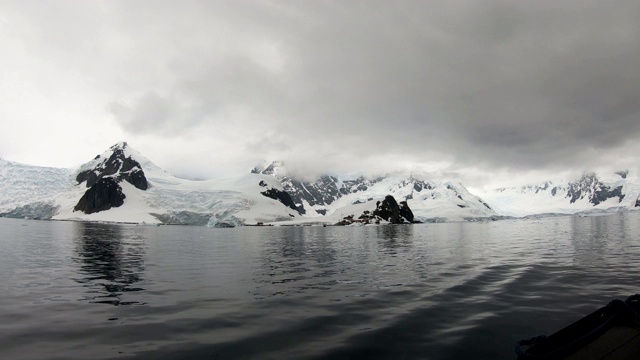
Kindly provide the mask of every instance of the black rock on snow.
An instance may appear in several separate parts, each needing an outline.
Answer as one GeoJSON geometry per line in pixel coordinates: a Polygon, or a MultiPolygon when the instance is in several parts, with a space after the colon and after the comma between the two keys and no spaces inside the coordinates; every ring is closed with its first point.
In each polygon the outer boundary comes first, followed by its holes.
{"type": "MultiPolygon", "coordinates": [[[[274,161],[270,163],[262,166],[257,166],[251,170],[252,173],[272,176],[278,179],[281,183],[284,189],[291,197],[297,207],[300,214],[305,214],[307,210],[303,207],[305,203],[312,207],[319,214],[323,215],[328,211],[320,207],[330,205],[339,199],[344,196],[361,192],[365,192],[371,187],[386,179],[383,177],[378,177],[369,179],[362,176],[354,179],[341,179],[335,176],[327,175],[321,176],[312,181],[303,181],[291,175],[287,175],[282,162],[278,161],[274,161]]],[[[428,190],[433,190],[434,186],[430,182],[416,179],[412,177],[397,184],[399,188],[411,187],[413,191],[410,195],[406,196],[404,200],[412,199],[413,195],[428,190]]],[[[485,207],[491,210],[488,204],[478,199],[485,207]]],[[[452,187],[447,187],[452,190],[457,191],[452,187]]]]}
{"type": "Polygon", "coordinates": [[[416,222],[414,218],[414,214],[413,213],[409,207],[406,201],[401,201],[399,204],[399,212],[400,216],[406,220],[408,222],[412,223],[416,222]]]}
{"type": "Polygon", "coordinates": [[[121,206],[124,202],[125,196],[122,192],[122,189],[116,180],[110,177],[103,177],[93,184],[85,193],[74,208],[74,211],[81,211],[87,214],[108,210],[112,208],[121,206]]]}
{"type": "MultiPolygon", "coordinates": [[[[365,191],[371,186],[383,179],[381,178],[369,180],[362,177],[352,180],[347,180],[341,181],[337,177],[328,175],[321,176],[314,181],[302,181],[293,177],[279,173],[283,163],[278,161],[275,161],[263,167],[255,167],[251,172],[257,174],[269,175],[277,178],[281,183],[284,189],[290,196],[297,207],[300,214],[305,214],[306,210],[303,205],[304,201],[311,206],[322,206],[329,205],[343,196],[361,191],[365,191]]],[[[321,213],[327,211],[322,209],[318,209],[315,211],[321,213]]]]}
{"type": "MultiPolygon", "coordinates": [[[[110,156],[102,161],[92,168],[81,172],[76,176],[76,180],[79,184],[86,181],[86,187],[89,188],[91,187],[104,177],[112,177],[119,181],[125,180],[140,190],[146,190],[148,187],[148,182],[140,164],[130,156],[126,156],[124,151],[127,146],[127,142],[122,142],[111,147],[110,149],[112,152],[110,156]]],[[[100,159],[101,155],[98,155],[95,160],[100,159]]]]}
{"type": "MultiPolygon", "coordinates": [[[[583,175],[578,181],[569,183],[566,197],[570,199],[570,203],[573,203],[580,199],[587,198],[589,202],[595,206],[611,198],[617,198],[620,203],[625,196],[622,192],[623,186],[619,186],[615,188],[608,187],[598,179],[594,173],[583,175]]],[[[552,194],[558,193],[556,189],[553,189],[552,194]]]]}
{"type": "Polygon", "coordinates": [[[387,195],[384,200],[378,201],[376,205],[376,209],[373,211],[373,215],[382,219],[388,221],[393,224],[403,223],[402,219],[400,215],[400,208],[394,197],[391,195],[387,195]]]}
{"type": "MultiPolygon", "coordinates": [[[[276,200],[280,202],[286,206],[300,213],[298,208],[297,208],[290,195],[285,191],[280,190],[273,188],[264,191],[260,193],[269,198],[276,200]]],[[[260,185],[262,186],[263,181],[260,185]]]]}

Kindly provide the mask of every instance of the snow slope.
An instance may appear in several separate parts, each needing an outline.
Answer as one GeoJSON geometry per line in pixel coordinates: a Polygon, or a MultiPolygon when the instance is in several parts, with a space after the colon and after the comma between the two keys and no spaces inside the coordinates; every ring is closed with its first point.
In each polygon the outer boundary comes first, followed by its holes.
{"type": "Polygon", "coordinates": [[[75,204],[67,203],[53,219],[150,223],[170,223],[215,226],[232,226],[290,219],[297,216],[296,212],[277,201],[266,197],[259,193],[265,189],[257,184],[264,180],[269,186],[277,188],[280,184],[266,176],[252,175],[222,180],[196,181],[181,179],[168,175],[160,176],[148,176],[150,188],[143,192],[127,182],[122,182],[123,191],[127,197],[123,206],[106,211],[92,214],[85,214],[72,210],[75,204]]]}
{"type": "Polygon", "coordinates": [[[365,210],[374,211],[377,202],[391,194],[398,202],[406,201],[418,221],[457,221],[498,216],[520,216],[555,213],[572,214],[587,211],[603,211],[621,209],[640,209],[640,173],[636,171],[585,174],[579,179],[549,181],[543,184],[516,188],[505,188],[480,192],[480,197],[470,193],[461,183],[418,179],[410,175],[389,175],[377,178],[324,176],[314,181],[300,181],[288,175],[282,163],[271,163],[255,169],[249,174],[226,179],[199,181],[180,179],[165,171],[125,143],[119,143],[76,169],[61,169],[26,165],[0,159],[0,216],[24,218],[163,224],[190,224],[222,227],[258,223],[335,223],[349,215],[360,216],[365,210]],[[126,197],[122,206],[89,214],[74,209],[91,184],[101,177],[116,179],[126,197]],[[271,193],[287,191],[295,205],[304,215],[275,199],[263,195],[267,190],[271,193]],[[144,176],[148,186],[142,186],[130,175],[140,171],[136,176],[144,176]]]}
{"type": "Polygon", "coordinates": [[[579,212],[602,211],[614,209],[635,209],[640,193],[640,181],[637,170],[613,173],[587,173],[578,179],[548,181],[542,184],[515,188],[503,188],[486,191],[479,193],[485,201],[501,215],[521,217],[529,215],[549,213],[574,214],[579,212]]]}
{"type": "MultiPolygon", "coordinates": [[[[4,216],[64,220],[101,221],[157,224],[158,223],[193,224],[212,226],[231,226],[296,218],[299,214],[276,200],[263,196],[261,192],[273,188],[282,190],[281,184],[275,179],[266,175],[250,174],[224,180],[194,181],[178,178],[161,169],[125,143],[119,143],[76,170],[47,168],[26,165],[0,160],[0,215],[4,216]],[[130,156],[140,163],[149,183],[148,190],[140,190],[124,180],[120,184],[126,197],[122,206],[91,214],[74,211],[74,207],[87,189],[84,183],[78,184],[75,179],[78,173],[93,169],[111,156],[114,149],[123,149],[126,156],[130,156]]],[[[117,177],[118,173],[109,176],[117,177]]]]}
{"type": "MultiPolygon", "coordinates": [[[[347,215],[355,211],[351,206],[366,202],[374,201],[366,210],[374,211],[376,201],[383,200],[387,195],[391,195],[398,201],[406,201],[417,219],[421,221],[458,221],[473,218],[495,216],[496,212],[480,198],[472,194],[460,183],[419,179],[410,174],[388,175],[371,179],[356,175],[351,177],[328,175],[322,176],[314,181],[303,181],[289,174],[284,164],[279,161],[271,161],[255,167],[251,172],[273,176],[280,180],[286,190],[304,211],[304,217],[313,218],[313,222],[340,220],[340,213],[347,215]],[[320,215],[330,216],[323,220],[320,215]]],[[[353,215],[359,216],[361,212],[353,215]]]]}
{"type": "Polygon", "coordinates": [[[0,158],[0,214],[10,217],[20,217],[44,219],[51,218],[59,209],[61,203],[55,199],[64,198],[72,194],[74,171],[70,169],[65,169],[33,166],[7,161],[0,158]]]}
{"type": "Polygon", "coordinates": [[[367,210],[374,210],[376,201],[381,200],[387,195],[391,195],[398,201],[406,201],[418,221],[461,221],[469,218],[486,217],[497,214],[491,209],[478,197],[472,194],[460,184],[451,182],[426,181],[427,187],[422,187],[419,192],[416,187],[416,181],[421,184],[426,184],[422,181],[413,179],[406,180],[398,177],[385,177],[363,191],[354,192],[343,196],[328,206],[328,214],[345,213],[351,211],[348,207],[358,203],[362,203],[372,201],[372,206],[367,210]]]}

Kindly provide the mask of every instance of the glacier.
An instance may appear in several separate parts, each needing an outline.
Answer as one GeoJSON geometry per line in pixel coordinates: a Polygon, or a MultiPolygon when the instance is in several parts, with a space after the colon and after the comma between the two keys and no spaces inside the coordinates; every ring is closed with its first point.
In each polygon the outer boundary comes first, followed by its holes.
{"type": "Polygon", "coordinates": [[[538,214],[578,214],[601,213],[613,211],[623,211],[640,209],[640,179],[638,171],[625,170],[614,172],[585,172],[579,179],[556,179],[547,181],[541,184],[517,187],[493,189],[481,192],[480,195],[499,213],[507,216],[520,217],[538,214]]]}
{"type": "MultiPolygon", "coordinates": [[[[266,186],[259,186],[261,182],[271,189],[283,190],[277,179],[264,175],[248,174],[232,178],[218,180],[196,181],[177,178],[161,168],[122,141],[77,169],[60,169],[27,165],[0,159],[0,216],[41,219],[156,224],[190,224],[225,227],[295,218],[300,214],[277,201],[261,194],[266,186]],[[95,169],[112,156],[113,152],[121,149],[124,156],[133,158],[139,163],[149,183],[149,188],[143,191],[125,180],[119,183],[126,197],[122,206],[89,214],[74,210],[77,203],[87,189],[86,184],[76,181],[78,174],[95,169]]],[[[105,175],[115,178],[121,177],[121,173],[116,172],[105,175]]]]}
{"type": "Polygon", "coordinates": [[[556,179],[535,185],[477,191],[471,192],[460,182],[419,178],[411,174],[396,173],[370,178],[359,175],[325,175],[313,180],[299,178],[289,173],[281,161],[266,162],[254,168],[251,172],[230,178],[198,181],[179,178],[162,169],[125,142],[119,142],[86,163],[71,169],[33,166],[0,159],[0,216],[17,218],[150,224],[198,225],[213,227],[229,227],[262,223],[281,224],[336,224],[349,215],[357,217],[365,211],[374,211],[377,202],[391,194],[398,202],[407,201],[417,221],[424,222],[495,220],[503,218],[564,214],[597,214],[640,209],[640,180],[637,171],[586,173],[577,179],[556,179]],[[112,179],[125,196],[122,205],[114,205],[109,210],[87,213],[77,210],[80,199],[100,178],[112,179]]]}

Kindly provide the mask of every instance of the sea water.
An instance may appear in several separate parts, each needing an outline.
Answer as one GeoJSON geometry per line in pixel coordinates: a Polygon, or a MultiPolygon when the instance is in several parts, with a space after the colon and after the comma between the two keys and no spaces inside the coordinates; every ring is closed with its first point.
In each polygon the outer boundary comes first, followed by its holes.
{"type": "Polygon", "coordinates": [[[570,216],[488,222],[345,227],[245,227],[225,229],[185,226],[151,226],[0,219],[0,359],[514,359],[513,343],[542,333],[551,333],[613,300],[640,292],[640,213],[626,212],[594,217],[570,216]]]}

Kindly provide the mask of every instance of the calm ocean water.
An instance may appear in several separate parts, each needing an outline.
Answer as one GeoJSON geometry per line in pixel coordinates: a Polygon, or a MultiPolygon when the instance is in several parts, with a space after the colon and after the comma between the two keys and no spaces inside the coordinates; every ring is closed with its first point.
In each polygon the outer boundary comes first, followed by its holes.
{"type": "Polygon", "coordinates": [[[640,292],[640,213],[620,213],[596,217],[567,217],[475,223],[459,223],[366,227],[251,227],[228,229],[169,226],[158,227],[0,219],[0,359],[514,359],[513,342],[542,333],[551,333],[613,300],[640,292]]]}

